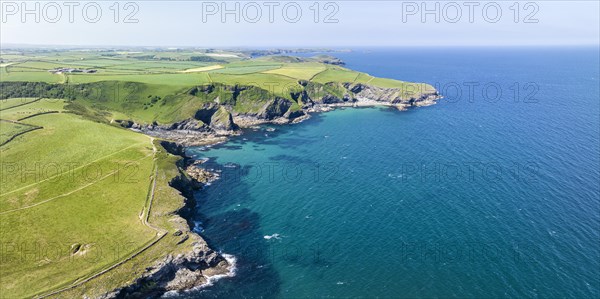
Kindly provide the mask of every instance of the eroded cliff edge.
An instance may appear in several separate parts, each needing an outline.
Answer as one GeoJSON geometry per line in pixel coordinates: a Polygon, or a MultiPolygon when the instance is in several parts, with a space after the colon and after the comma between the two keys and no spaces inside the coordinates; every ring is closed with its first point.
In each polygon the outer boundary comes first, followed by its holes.
{"type": "MultiPolygon", "coordinates": [[[[160,147],[157,159],[158,167],[157,176],[165,179],[159,183],[165,184],[162,189],[172,196],[155,199],[163,202],[166,206],[157,203],[155,219],[150,219],[151,225],[160,225],[170,241],[164,241],[178,249],[170,248],[170,253],[158,259],[138,271],[136,278],[123,286],[108,292],[98,297],[106,299],[111,298],[158,298],[169,292],[184,292],[188,290],[209,285],[217,279],[235,275],[235,258],[218,252],[212,249],[202,237],[191,230],[188,220],[196,205],[194,195],[195,191],[204,187],[208,182],[205,178],[210,179],[214,174],[197,167],[185,154],[184,148],[179,144],[166,141],[156,141],[155,146],[160,147]]],[[[156,195],[161,196],[166,193],[156,195]]]]}
{"type": "Polygon", "coordinates": [[[288,97],[279,96],[259,87],[247,85],[225,85],[217,83],[194,87],[187,91],[190,101],[199,101],[203,104],[197,109],[192,117],[171,124],[149,123],[140,123],[130,120],[114,120],[122,126],[137,130],[149,135],[174,141],[187,146],[209,144],[224,141],[227,136],[239,133],[239,129],[265,123],[285,124],[298,122],[310,117],[310,113],[326,111],[339,107],[352,107],[384,105],[403,110],[408,108],[432,105],[441,97],[434,88],[426,84],[407,84],[405,88],[389,88],[360,83],[331,83],[321,84],[302,80],[297,82],[300,88],[290,88],[288,97]]]}

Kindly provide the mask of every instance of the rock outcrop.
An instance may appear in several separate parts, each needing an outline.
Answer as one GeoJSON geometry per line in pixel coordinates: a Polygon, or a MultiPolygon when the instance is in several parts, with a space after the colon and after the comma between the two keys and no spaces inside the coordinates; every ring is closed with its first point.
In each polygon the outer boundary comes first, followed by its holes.
{"type": "Polygon", "coordinates": [[[200,183],[200,186],[204,185],[209,184],[218,179],[220,175],[215,172],[211,172],[203,168],[199,167],[199,164],[202,164],[203,161],[199,160],[193,163],[193,164],[186,167],[186,172],[195,182],[200,183]]]}
{"type": "Polygon", "coordinates": [[[185,238],[194,238],[193,249],[185,254],[169,255],[151,267],[145,269],[144,273],[129,286],[114,291],[105,295],[104,298],[157,298],[170,291],[175,291],[179,292],[184,291],[207,284],[208,280],[216,276],[226,276],[230,274],[232,265],[222,256],[210,248],[205,241],[196,235],[186,235],[185,238]]]}
{"type": "Polygon", "coordinates": [[[293,103],[289,100],[277,97],[271,100],[270,100],[262,107],[261,111],[258,115],[258,119],[259,118],[267,120],[272,120],[283,116],[289,110],[293,103]]]}
{"type": "Polygon", "coordinates": [[[220,106],[212,115],[210,121],[210,128],[217,132],[225,131],[224,132],[236,130],[238,126],[233,122],[233,118],[231,114],[224,106],[220,106]]]}
{"type": "MultiPolygon", "coordinates": [[[[211,279],[234,275],[235,267],[235,260],[228,259],[228,255],[222,255],[210,248],[204,239],[192,231],[188,223],[183,217],[187,216],[190,211],[194,209],[195,203],[193,192],[194,187],[200,187],[217,178],[218,174],[210,172],[198,167],[203,161],[196,161],[187,167],[185,172],[179,167],[180,173],[170,181],[169,185],[179,191],[185,198],[185,205],[169,221],[174,223],[177,230],[170,234],[179,238],[178,244],[189,242],[191,248],[178,254],[171,254],[154,263],[151,267],[145,268],[142,273],[133,283],[106,294],[101,298],[158,298],[171,291],[180,292],[209,284],[211,279]]],[[[185,152],[183,146],[175,143],[163,141],[161,145],[171,154],[181,155],[185,152]]],[[[185,166],[190,161],[183,155],[184,159],[179,161],[185,166]]]]}

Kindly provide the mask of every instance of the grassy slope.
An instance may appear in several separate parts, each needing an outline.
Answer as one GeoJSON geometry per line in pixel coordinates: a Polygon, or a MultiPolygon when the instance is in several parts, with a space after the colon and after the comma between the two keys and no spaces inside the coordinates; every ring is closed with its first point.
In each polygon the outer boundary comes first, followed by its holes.
{"type": "Polygon", "coordinates": [[[37,100],[37,98],[10,98],[12,99],[8,99],[0,100],[0,111],[6,109],[26,104],[31,102],[37,100]]]}
{"type": "MultiPolygon", "coordinates": [[[[139,217],[146,204],[147,192],[154,163],[152,146],[148,137],[129,131],[89,121],[70,113],[36,115],[22,122],[45,128],[24,134],[0,148],[0,157],[3,163],[0,202],[0,232],[4,247],[0,272],[2,295],[7,298],[27,297],[65,285],[104,269],[134,252],[155,238],[157,232],[142,223],[139,217]],[[74,243],[83,246],[79,253],[72,254],[74,243]]],[[[157,197],[156,202],[161,203],[164,199],[162,210],[174,210],[183,203],[177,196],[177,191],[168,186],[165,169],[173,176],[174,164],[165,165],[164,160],[172,159],[162,152],[160,191],[163,195],[157,197]]],[[[159,251],[137,258],[147,264],[175,249],[173,237],[163,238],[159,251]]],[[[57,101],[46,103],[40,102],[3,110],[1,116],[6,117],[14,116],[16,112],[39,108],[58,107],[57,101]]],[[[117,274],[105,289],[95,285],[97,289],[105,292],[133,278],[117,274]]],[[[169,228],[168,222],[160,221],[164,228],[169,228]]],[[[157,204],[155,211],[161,211],[161,204],[157,204]]],[[[1,126],[0,133],[5,134],[5,127],[1,126]]]]}
{"type": "Polygon", "coordinates": [[[264,73],[276,74],[293,78],[298,79],[306,80],[310,80],[314,76],[321,72],[326,71],[326,65],[318,63],[290,63],[285,65],[278,69],[267,71],[264,73]]]}
{"type": "Polygon", "coordinates": [[[23,99],[11,99],[11,102],[22,103],[29,103],[29,104],[17,106],[13,105],[10,109],[0,110],[0,119],[17,121],[18,120],[42,113],[46,113],[52,111],[58,111],[56,112],[64,111],[64,106],[65,104],[63,100],[55,99],[41,99],[35,102],[27,101],[23,101],[23,99]]]}
{"type": "Polygon", "coordinates": [[[168,253],[175,256],[190,250],[193,242],[199,241],[199,237],[194,234],[185,234],[185,221],[173,213],[184,206],[184,198],[177,190],[169,186],[170,179],[181,174],[175,164],[180,158],[169,154],[155,141],[157,149],[156,158],[157,170],[155,195],[148,221],[159,227],[167,229],[169,233],[141,254],[136,256],[120,266],[77,287],[61,293],[57,298],[80,298],[84,296],[94,297],[102,295],[115,288],[130,284],[143,273],[145,268],[153,266],[157,259],[161,259],[168,253]],[[175,236],[171,233],[178,229],[184,231],[184,235],[189,235],[189,240],[178,244],[183,236],[175,236]]]}
{"type": "MultiPolygon", "coordinates": [[[[180,174],[175,162],[179,159],[167,153],[158,143],[141,134],[84,119],[77,115],[65,112],[32,116],[21,123],[45,127],[20,136],[0,148],[2,167],[0,190],[0,235],[3,247],[0,271],[0,289],[3,298],[29,297],[70,286],[99,272],[117,265],[108,272],[56,295],[61,298],[80,297],[84,295],[97,296],[130,283],[145,269],[169,253],[176,254],[190,250],[191,243],[199,239],[194,235],[180,245],[181,237],[170,234],[176,230],[186,231],[185,221],[173,213],[185,203],[179,192],[169,186],[170,179],[180,174]],[[152,205],[149,213],[151,182],[156,177],[156,184],[152,205]],[[168,233],[159,240],[156,229],[168,233]],[[82,246],[75,254],[74,246],[82,246]],[[145,218],[152,227],[144,224],[145,218]],[[132,258],[143,248],[147,248],[132,258]]],[[[63,110],[64,102],[56,100],[12,99],[2,102],[0,118],[15,118],[22,114],[41,109],[63,110]]],[[[2,125],[0,133],[4,134],[6,130],[2,125]]]]}
{"type": "Polygon", "coordinates": [[[0,144],[2,144],[7,141],[12,137],[20,133],[26,132],[32,128],[31,126],[3,121],[0,121],[0,144]]]}

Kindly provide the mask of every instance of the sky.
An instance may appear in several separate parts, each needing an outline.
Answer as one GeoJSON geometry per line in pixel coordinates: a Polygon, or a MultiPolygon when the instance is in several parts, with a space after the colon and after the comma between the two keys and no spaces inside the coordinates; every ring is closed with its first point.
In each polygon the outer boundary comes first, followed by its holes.
{"type": "Polygon", "coordinates": [[[251,2],[233,1],[127,1],[123,2],[105,1],[27,2],[1,0],[0,15],[0,43],[5,46],[12,44],[94,46],[226,47],[367,47],[428,46],[598,45],[600,41],[600,1],[426,1],[264,1],[251,2]]]}

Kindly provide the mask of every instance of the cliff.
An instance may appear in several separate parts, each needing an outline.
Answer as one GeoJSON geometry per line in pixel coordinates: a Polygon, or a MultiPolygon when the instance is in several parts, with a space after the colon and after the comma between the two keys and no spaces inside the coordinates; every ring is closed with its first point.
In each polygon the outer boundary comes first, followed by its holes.
{"type": "Polygon", "coordinates": [[[217,178],[218,174],[211,173],[198,167],[185,156],[185,148],[179,144],[161,140],[160,145],[165,152],[159,155],[159,159],[164,159],[163,170],[169,186],[174,189],[183,203],[178,205],[177,211],[164,211],[164,217],[168,217],[169,233],[176,242],[172,244],[173,248],[180,248],[157,260],[152,265],[145,268],[135,280],[125,286],[112,290],[99,298],[157,298],[162,296],[167,292],[180,292],[210,284],[214,280],[218,278],[232,275],[235,268],[234,260],[211,249],[204,239],[190,229],[190,225],[187,220],[189,215],[195,208],[194,190],[201,188],[207,183],[217,178]],[[184,157],[173,164],[173,156],[184,157]]]}
{"type": "Polygon", "coordinates": [[[307,118],[311,112],[327,111],[337,107],[350,107],[383,105],[393,107],[402,110],[412,107],[432,105],[440,98],[438,92],[429,86],[424,84],[422,90],[383,87],[360,83],[330,83],[322,84],[301,80],[297,82],[301,88],[290,91],[289,98],[278,96],[258,87],[238,85],[230,86],[216,83],[192,88],[187,93],[204,103],[189,119],[169,124],[159,124],[155,122],[148,124],[137,123],[129,120],[116,120],[122,126],[138,130],[150,135],[176,141],[187,146],[207,144],[223,141],[225,136],[237,134],[239,128],[270,122],[280,124],[297,122],[307,118]]]}

